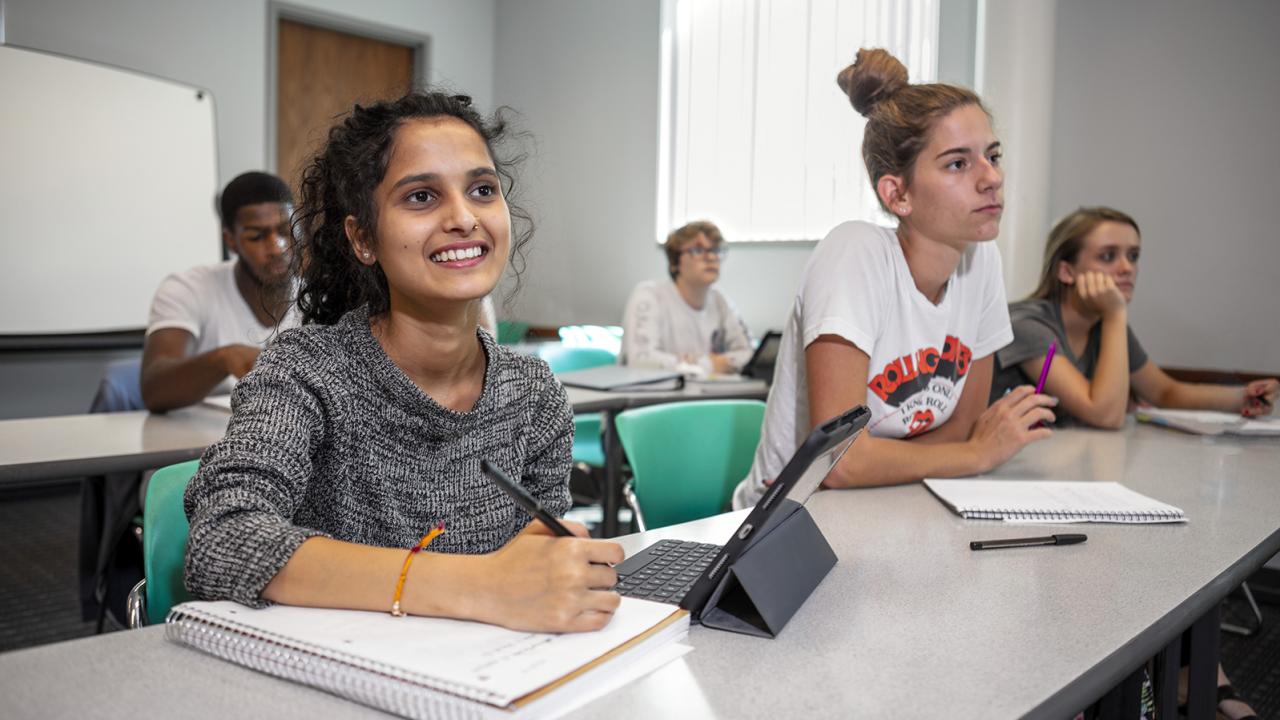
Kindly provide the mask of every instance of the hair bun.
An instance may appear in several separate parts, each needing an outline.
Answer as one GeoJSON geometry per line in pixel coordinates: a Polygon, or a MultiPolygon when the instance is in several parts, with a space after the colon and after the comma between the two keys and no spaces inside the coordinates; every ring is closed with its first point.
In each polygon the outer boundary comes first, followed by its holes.
{"type": "Polygon", "coordinates": [[[908,85],[908,73],[906,67],[890,53],[881,48],[869,49],[859,49],[854,63],[842,70],[837,77],[837,83],[849,98],[852,105],[862,116],[868,116],[878,103],[885,100],[908,85]]]}

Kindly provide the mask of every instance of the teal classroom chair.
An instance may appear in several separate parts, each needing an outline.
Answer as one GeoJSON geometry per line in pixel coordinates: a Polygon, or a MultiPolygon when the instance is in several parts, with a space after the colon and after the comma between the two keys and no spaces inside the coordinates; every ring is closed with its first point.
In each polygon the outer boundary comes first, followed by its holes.
{"type": "Polygon", "coordinates": [[[655,405],[623,412],[614,419],[618,434],[634,476],[623,491],[641,531],[698,519],[720,513],[726,508],[736,485],[749,472],[760,437],[765,404],[755,400],[707,400],[655,405]]]}
{"type": "MultiPolygon", "coordinates": [[[[566,347],[559,344],[539,349],[538,354],[551,368],[554,373],[570,372],[605,365],[616,364],[617,354],[606,349],[593,347],[566,347]]],[[[602,429],[602,419],[600,413],[575,414],[574,421],[575,433],[572,456],[574,462],[583,463],[596,468],[604,467],[604,452],[601,439],[602,429]]]]}
{"type": "Polygon", "coordinates": [[[189,531],[189,527],[183,504],[184,493],[189,482],[199,467],[199,460],[194,460],[158,469],[152,476],[148,484],[143,511],[143,555],[144,577],[130,592],[128,606],[128,624],[130,628],[145,626],[149,621],[162,622],[172,606],[191,599],[184,585],[184,565],[189,531]]]}
{"type": "Polygon", "coordinates": [[[548,363],[553,373],[561,373],[613,364],[617,363],[617,354],[607,349],[596,347],[572,347],[553,344],[538,349],[538,356],[548,363]]]}
{"type": "Polygon", "coordinates": [[[522,342],[527,334],[529,329],[529,324],[524,322],[509,320],[497,320],[497,342],[502,345],[509,345],[522,342]]]}

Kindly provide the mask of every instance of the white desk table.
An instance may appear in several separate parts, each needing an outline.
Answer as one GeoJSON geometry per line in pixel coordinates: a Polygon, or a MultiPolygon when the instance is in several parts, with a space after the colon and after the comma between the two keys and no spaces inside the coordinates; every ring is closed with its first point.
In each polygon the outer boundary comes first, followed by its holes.
{"type": "Polygon", "coordinates": [[[197,458],[208,445],[221,439],[230,415],[224,410],[198,405],[164,414],[154,414],[144,411],[77,415],[0,421],[0,484],[144,470],[197,458]]]}
{"type": "MultiPolygon", "coordinates": [[[[1187,628],[1209,616],[1228,591],[1280,549],[1280,442],[1192,437],[1154,428],[1129,426],[1124,432],[1059,431],[1052,440],[1031,446],[997,473],[1004,477],[1115,480],[1188,511],[1189,523],[1153,526],[1085,525],[1090,540],[1081,545],[972,553],[969,540],[1046,532],[1043,528],[960,520],[919,485],[818,493],[808,504],[840,561],[776,640],[764,640],[694,627],[689,638],[695,651],[638,682],[572,713],[571,718],[745,717],[1066,718],[1131,677],[1135,667],[1170,645],[1187,628]]],[[[298,685],[270,678],[165,642],[160,628],[147,628],[0,655],[0,695],[16,717],[142,716],[315,718],[386,717],[377,712],[298,685]]],[[[742,517],[736,513],[620,539],[630,553],[662,536],[722,541],[742,517]]]]}

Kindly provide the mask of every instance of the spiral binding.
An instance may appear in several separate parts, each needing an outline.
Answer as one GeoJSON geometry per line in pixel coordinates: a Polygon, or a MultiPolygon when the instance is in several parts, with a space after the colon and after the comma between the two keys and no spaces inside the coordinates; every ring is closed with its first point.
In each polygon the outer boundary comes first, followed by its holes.
{"type": "Polygon", "coordinates": [[[222,619],[214,619],[174,608],[166,619],[166,639],[184,644],[225,660],[274,676],[308,685],[374,708],[411,718],[482,718],[501,714],[496,695],[471,687],[406,672],[393,666],[345,654],[222,619]]]}
{"type": "Polygon", "coordinates": [[[1100,512],[1096,511],[1064,511],[1057,509],[1029,509],[999,508],[978,510],[965,508],[956,508],[963,518],[970,519],[982,519],[1016,521],[1078,521],[1124,523],[1156,523],[1180,520],[1184,517],[1182,512],[1175,510],[1154,510],[1149,512],[1125,511],[1100,512]]]}

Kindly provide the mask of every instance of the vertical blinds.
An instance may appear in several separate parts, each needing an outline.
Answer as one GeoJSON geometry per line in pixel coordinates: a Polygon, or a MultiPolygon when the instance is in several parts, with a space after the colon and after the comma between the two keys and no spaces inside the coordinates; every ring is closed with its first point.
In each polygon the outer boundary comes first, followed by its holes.
{"type": "Polygon", "coordinates": [[[939,0],[666,0],[663,16],[663,66],[658,217],[659,241],[672,228],[696,218],[716,222],[730,241],[814,240],[822,237],[835,225],[847,219],[876,219],[880,212],[859,153],[864,124],[834,80],[861,47],[884,47],[906,64],[912,82],[930,82],[936,78],[939,0]]]}

